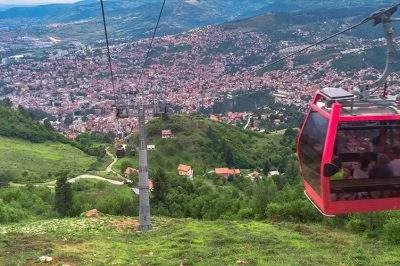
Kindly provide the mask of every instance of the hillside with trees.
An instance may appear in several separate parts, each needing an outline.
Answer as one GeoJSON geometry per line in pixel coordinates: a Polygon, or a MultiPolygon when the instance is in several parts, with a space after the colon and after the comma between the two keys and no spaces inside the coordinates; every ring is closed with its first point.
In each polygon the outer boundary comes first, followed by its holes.
{"type": "MultiPolygon", "coordinates": [[[[191,165],[197,173],[202,174],[218,167],[226,167],[253,170],[258,169],[260,172],[265,166],[271,170],[278,170],[284,172],[295,163],[294,148],[294,138],[297,133],[293,130],[288,130],[286,134],[278,133],[258,133],[250,131],[245,131],[238,127],[208,120],[201,117],[184,116],[178,116],[166,117],[150,121],[147,126],[148,144],[155,145],[155,150],[150,150],[149,154],[150,170],[156,170],[162,168],[168,172],[176,173],[176,169],[179,164],[186,164],[191,165]],[[164,140],[161,135],[162,130],[170,130],[175,137],[164,140]],[[282,160],[287,157],[290,160],[282,160]]],[[[115,166],[117,171],[121,171],[121,164],[127,161],[134,166],[137,166],[137,157],[129,157],[122,160],[115,166]]],[[[128,142],[129,146],[135,146],[138,142],[138,136],[133,134],[128,142]]]]}
{"type": "MultiPolygon", "coordinates": [[[[149,143],[155,144],[157,149],[150,151],[151,175],[153,186],[150,199],[155,229],[146,235],[136,233],[138,206],[138,198],[131,189],[136,183],[114,184],[93,180],[78,180],[72,183],[66,183],[73,175],[67,171],[56,174],[55,188],[44,186],[0,187],[0,261],[10,260],[18,264],[35,262],[40,255],[49,254],[61,263],[111,263],[118,262],[159,263],[170,262],[231,264],[241,260],[251,263],[279,263],[285,253],[285,261],[316,264],[323,261],[329,264],[346,263],[356,260],[363,264],[398,263],[398,258],[393,253],[400,241],[400,212],[395,212],[349,215],[327,219],[321,216],[303,195],[303,190],[294,159],[294,130],[263,134],[243,130],[237,127],[210,121],[200,117],[174,116],[154,120],[147,125],[149,143]],[[240,168],[242,173],[225,178],[215,175],[212,170],[217,167],[240,168]],[[177,163],[192,164],[195,171],[193,179],[177,174],[177,163]],[[26,239],[31,248],[14,255],[9,254],[18,245],[24,245],[20,239],[26,239]],[[82,214],[94,208],[101,212],[103,216],[92,218],[83,218],[82,214]],[[162,139],[160,130],[169,129],[174,133],[174,138],[162,139]],[[87,250],[92,244],[104,251],[99,253],[87,250]],[[80,251],[70,249],[72,242],[81,245],[80,251]],[[248,174],[254,170],[261,174],[253,180],[248,174]],[[269,170],[280,170],[280,175],[271,176],[269,170]],[[294,249],[307,256],[292,256],[294,249]],[[111,249],[118,250],[108,257],[103,256],[111,249]],[[168,235],[170,245],[162,241],[168,235]],[[143,248],[143,240],[152,247],[143,248]],[[124,253],[124,249],[132,250],[135,245],[134,252],[124,253]]],[[[136,157],[127,157],[119,161],[117,167],[120,171],[136,163],[136,157]]],[[[137,136],[133,135],[129,144],[134,151],[137,136]]],[[[135,175],[128,177],[135,180],[135,175]]]]}
{"type": "Polygon", "coordinates": [[[44,122],[43,124],[33,119],[32,114],[28,111],[20,107],[15,110],[5,101],[2,101],[0,105],[0,152],[1,156],[0,165],[0,179],[4,182],[8,181],[38,183],[54,179],[54,175],[61,171],[67,170],[75,174],[83,173],[88,170],[95,170],[103,166],[108,159],[105,153],[105,149],[112,141],[114,137],[107,135],[94,133],[90,134],[82,134],[74,141],[68,139],[63,135],[53,129],[50,124],[44,122]]]}

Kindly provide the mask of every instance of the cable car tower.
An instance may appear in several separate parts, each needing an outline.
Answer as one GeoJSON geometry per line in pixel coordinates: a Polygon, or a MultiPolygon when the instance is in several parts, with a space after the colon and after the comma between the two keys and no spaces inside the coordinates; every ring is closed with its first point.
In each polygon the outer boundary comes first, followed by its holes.
{"type": "MultiPolygon", "coordinates": [[[[146,115],[158,116],[162,113],[171,110],[165,102],[154,98],[151,103],[145,103],[145,92],[143,88],[139,90],[139,95],[134,95],[133,99],[130,97],[123,96],[120,90],[116,93],[114,85],[114,80],[112,68],[106,24],[104,10],[104,5],[103,0],[100,0],[107,48],[109,66],[113,90],[116,95],[115,100],[116,118],[118,122],[118,132],[120,129],[119,120],[132,117],[138,117],[139,137],[139,203],[139,230],[144,232],[152,229],[151,220],[149,193],[149,178],[148,167],[147,144],[145,129],[146,115]]],[[[141,81],[144,74],[144,70],[147,65],[157,30],[159,25],[166,0],[163,0],[161,8],[145,58],[139,78],[139,82],[141,81]]]]}
{"type": "Polygon", "coordinates": [[[400,158],[400,106],[399,99],[387,99],[387,78],[394,69],[396,45],[394,41],[394,30],[391,23],[400,20],[392,17],[398,9],[400,3],[389,7],[375,12],[359,23],[269,64],[265,68],[286,59],[368,22],[372,22],[374,26],[382,24],[386,41],[386,68],[376,82],[361,84],[351,93],[341,88],[324,88],[316,92],[314,97],[310,104],[306,118],[298,136],[297,147],[297,155],[300,165],[300,170],[303,180],[305,194],[314,206],[325,216],[361,212],[370,212],[400,209],[400,172],[390,163],[400,158]],[[375,95],[379,91],[383,92],[379,95],[375,95]]]}

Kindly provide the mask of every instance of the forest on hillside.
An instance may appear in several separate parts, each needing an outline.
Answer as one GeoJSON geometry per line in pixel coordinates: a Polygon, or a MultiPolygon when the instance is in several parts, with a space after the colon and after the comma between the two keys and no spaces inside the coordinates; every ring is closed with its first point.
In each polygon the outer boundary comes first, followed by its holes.
{"type": "MultiPolygon", "coordinates": [[[[285,221],[299,223],[319,223],[343,230],[347,230],[360,234],[364,234],[372,239],[379,239],[393,243],[400,243],[400,212],[392,212],[350,215],[328,219],[324,218],[305,198],[294,155],[295,130],[288,129],[282,132],[268,133],[261,134],[243,130],[237,127],[209,121],[200,117],[174,116],[153,120],[147,127],[150,142],[156,143],[157,152],[150,154],[150,174],[154,187],[151,193],[152,215],[179,218],[192,218],[202,220],[238,220],[285,221]],[[226,179],[217,176],[210,171],[218,166],[225,166],[241,169],[241,174],[232,176],[226,179]],[[196,175],[193,180],[178,175],[176,169],[178,163],[192,163],[196,175]],[[176,135],[173,140],[164,140],[160,138],[160,130],[167,128],[172,129],[176,135]],[[270,176],[270,170],[276,170],[281,174],[270,176]],[[254,172],[259,173],[255,179],[248,176],[254,172]]],[[[90,180],[79,180],[73,183],[66,182],[73,176],[69,171],[61,171],[54,175],[57,180],[55,187],[30,185],[22,186],[8,186],[0,188],[0,223],[5,224],[38,219],[48,219],[60,217],[79,217],[83,212],[95,208],[104,214],[130,216],[136,217],[138,212],[138,199],[131,189],[132,183],[121,185],[113,185],[102,181],[90,180]]],[[[136,167],[137,157],[125,157],[115,169],[122,175],[127,167],[136,167]]],[[[138,177],[134,174],[127,177],[136,182],[138,177]]],[[[132,136],[133,142],[137,137],[132,136]]]]}

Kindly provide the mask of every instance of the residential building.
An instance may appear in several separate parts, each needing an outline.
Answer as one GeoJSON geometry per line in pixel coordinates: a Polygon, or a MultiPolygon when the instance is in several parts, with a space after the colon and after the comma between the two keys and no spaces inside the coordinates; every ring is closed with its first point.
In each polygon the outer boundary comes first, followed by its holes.
{"type": "Polygon", "coordinates": [[[215,168],[215,174],[226,179],[227,179],[231,176],[238,175],[241,173],[239,169],[220,168],[219,168],[215,168]]]}
{"type": "Polygon", "coordinates": [[[182,176],[186,176],[191,179],[193,178],[193,170],[191,166],[183,164],[179,164],[178,169],[177,167],[178,173],[178,174],[182,176]]]}
{"type": "Polygon", "coordinates": [[[170,129],[165,129],[167,130],[162,130],[161,133],[162,138],[164,139],[173,138],[174,136],[174,135],[170,129]]]}

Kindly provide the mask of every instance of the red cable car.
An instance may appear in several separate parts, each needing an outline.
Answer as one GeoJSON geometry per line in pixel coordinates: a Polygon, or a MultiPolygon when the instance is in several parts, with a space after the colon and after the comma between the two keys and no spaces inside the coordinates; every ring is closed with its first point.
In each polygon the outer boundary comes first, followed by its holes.
{"type": "Polygon", "coordinates": [[[304,181],[305,194],[308,198],[321,213],[327,216],[359,212],[369,212],[400,209],[400,109],[397,101],[387,99],[387,85],[386,80],[393,68],[395,61],[395,44],[393,38],[394,33],[391,22],[400,20],[391,18],[400,4],[385,9],[379,10],[360,23],[322,40],[318,44],[348,30],[359,26],[368,21],[373,21],[374,25],[383,24],[384,32],[387,43],[385,71],[377,81],[368,85],[361,85],[359,93],[353,94],[339,88],[325,88],[316,93],[310,107],[305,121],[299,135],[297,145],[297,154],[300,164],[300,171],[304,181]],[[370,95],[370,88],[378,87],[385,83],[384,91],[380,97],[370,95]]]}
{"type": "Polygon", "coordinates": [[[303,177],[306,195],[325,216],[356,212],[367,212],[400,209],[400,111],[394,101],[358,101],[354,95],[342,89],[334,88],[326,88],[316,93],[311,105],[306,120],[299,135],[297,147],[301,173],[303,177]]]}

